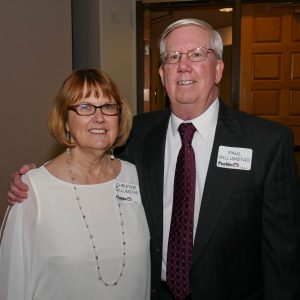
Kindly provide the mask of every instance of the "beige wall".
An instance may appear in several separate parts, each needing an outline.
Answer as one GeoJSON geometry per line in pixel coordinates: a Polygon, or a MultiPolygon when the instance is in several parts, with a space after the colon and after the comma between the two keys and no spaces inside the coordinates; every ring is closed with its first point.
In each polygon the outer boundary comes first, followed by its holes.
{"type": "Polygon", "coordinates": [[[135,22],[136,18],[135,13],[135,0],[100,0],[100,54],[100,67],[108,73],[118,85],[132,107],[134,112],[136,112],[136,37],[135,22]]]}
{"type": "Polygon", "coordinates": [[[33,162],[40,164],[50,159],[58,150],[57,145],[48,132],[46,124],[46,116],[50,106],[63,80],[72,70],[71,9],[71,0],[53,0],[49,1],[41,0],[1,0],[0,5],[0,88],[1,92],[0,121],[1,154],[0,159],[0,222],[6,206],[6,194],[10,173],[17,169],[25,162],[33,162]]]}
{"type": "MultiPolygon", "coordinates": [[[[47,113],[58,90],[63,80],[72,70],[72,47],[71,0],[2,0],[0,4],[0,62],[1,68],[0,79],[1,97],[0,124],[1,149],[0,162],[0,222],[6,207],[6,196],[10,174],[26,162],[33,162],[40,164],[50,159],[61,150],[48,132],[46,122],[47,113]]],[[[128,100],[135,114],[136,111],[136,71],[135,0],[85,0],[89,9],[98,8],[100,17],[98,21],[89,22],[90,26],[100,26],[99,37],[93,40],[93,35],[89,36],[89,45],[83,47],[91,47],[94,42],[101,44],[94,46],[101,49],[99,54],[89,51],[89,55],[96,55],[96,57],[82,57],[83,61],[90,64],[80,67],[91,67],[98,68],[98,65],[89,65],[93,62],[98,61],[97,55],[100,56],[100,68],[106,71],[112,77],[128,100]]],[[[89,32],[99,32],[94,28],[90,28],[89,32]]]]}

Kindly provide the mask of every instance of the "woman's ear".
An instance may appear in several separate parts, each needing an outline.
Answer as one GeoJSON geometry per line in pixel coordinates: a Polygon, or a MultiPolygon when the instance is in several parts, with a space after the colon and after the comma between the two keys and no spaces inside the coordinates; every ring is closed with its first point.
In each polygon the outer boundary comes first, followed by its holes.
{"type": "Polygon", "coordinates": [[[66,132],[67,130],[69,132],[70,131],[68,123],[65,123],[66,132]]]}

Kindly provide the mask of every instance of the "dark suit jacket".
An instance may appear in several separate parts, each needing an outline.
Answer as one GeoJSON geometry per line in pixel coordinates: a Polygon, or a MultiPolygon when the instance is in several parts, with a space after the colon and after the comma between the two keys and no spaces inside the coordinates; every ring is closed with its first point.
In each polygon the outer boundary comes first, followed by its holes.
{"type": "MultiPolygon", "coordinates": [[[[233,110],[221,104],[213,147],[206,180],[194,244],[190,277],[193,300],[259,300],[300,300],[300,186],[293,151],[293,139],[291,130],[282,125],[233,110]],[[238,170],[216,167],[219,146],[250,148],[253,152],[251,171],[238,170]]],[[[139,177],[142,198],[151,234],[152,299],[158,299],[160,287],[162,253],[164,156],[166,132],[171,110],[136,115],[131,137],[122,157],[136,164],[139,177]]]]}

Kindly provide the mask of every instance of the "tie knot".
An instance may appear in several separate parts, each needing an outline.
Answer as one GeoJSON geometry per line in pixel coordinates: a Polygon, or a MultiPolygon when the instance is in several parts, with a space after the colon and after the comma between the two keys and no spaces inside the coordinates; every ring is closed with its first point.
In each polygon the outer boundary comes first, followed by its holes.
{"type": "Polygon", "coordinates": [[[179,133],[181,137],[182,143],[183,145],[187,145],[187,144],[191,145],[194,133],[195,133],[196,129],[192,123],[181,123],[179,127],[178,128],[179,133]]]}

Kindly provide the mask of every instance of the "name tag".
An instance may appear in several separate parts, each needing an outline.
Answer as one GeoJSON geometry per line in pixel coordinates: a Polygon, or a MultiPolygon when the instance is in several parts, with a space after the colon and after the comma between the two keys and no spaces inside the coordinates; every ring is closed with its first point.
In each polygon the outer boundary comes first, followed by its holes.
{"type": "Polygon", "coordinates": [[[120,201],[124,201],[130,203],[140,203],[141,201],[140,193],[138,185],[130,184],[131,183],[116,182],[116,186],[117,196],[118,197],[120,201]]]}
{"type": "Polygon", "coordinates": [[[232,147],[220,146],[219,148],[217,160],[217,167],[232,169],[245,170],[251,170],[252,156],[253,150],[248,148],[240,148],[232,147]]]}

